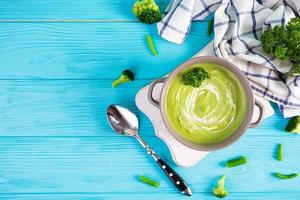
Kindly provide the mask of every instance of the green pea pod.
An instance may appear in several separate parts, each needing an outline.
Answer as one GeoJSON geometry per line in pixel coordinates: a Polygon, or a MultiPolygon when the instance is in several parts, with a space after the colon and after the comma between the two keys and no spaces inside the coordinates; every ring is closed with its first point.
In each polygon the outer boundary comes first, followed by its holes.
{"type": "Polygon", "coordinates": [[[214,24],[214,19],[212,19],[208,22],[207,35],[209,36],[213,34],[214,24]]]}
{"type": "Polygon", "coordinates": [[[154,56],[157,56],[158,54],[154,46],[154,45],[151,35],[147,35],[146,37],[149,48],[151,52],[154,56]]]}
{"type": "Polygon", "coordinates": [[[159,183],[145,176],[139,176],[139,179],[140,181],[145,183],[154,187],[158,187],[161,185],[159,183]]]}
{"type": "Polygon", "coordinates": [[[276,172],[274,172],[273,175],[278,178],[281,179],[291,179],[296,177],[299,175],[297,173],[285,174],[280,173],[276,172]]]}
{"type": "Polygon", "coordinates": [[[246,164],[247,162],[247,158],[245,156],[241,156],[239,157],[238,157],[234,159],[228,160],[226,163],[226,167],[229,168],[235,167],[241,165],[246,164]]]}
{"type": "Polygon", "coordinates": [[[277,159],[280,161],[284,160],[283,159],[283,151],[282,144],[278,144],[277,155],[277,159]]]}

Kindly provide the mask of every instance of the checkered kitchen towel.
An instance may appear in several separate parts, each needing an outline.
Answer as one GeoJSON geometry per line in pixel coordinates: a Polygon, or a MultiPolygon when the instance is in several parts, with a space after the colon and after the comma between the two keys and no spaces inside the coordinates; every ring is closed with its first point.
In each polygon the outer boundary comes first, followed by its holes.
{"type": "Polygon", "coordinates": [[[259,38],[262,31],[271,26],[286,24],[292,17],[299,16],[300,10],[300,0],[201,0],[174,0],[169,6],[167,15],[157,25],[159,35],[168,40],[175,43],[182,43],[187,36],[193,20],[199,20],[203,19],[213,12],[215,12],[214,23],[214,31],[215,33],[213,49],[216,56],[224,58],[234,63],[243,71],[250,81],[254,92],[258,95],[263,97],[278,104],[285,118],[300,114],[300,76],[296,77],[286,77],[283,73],[289,71],[292,65],[290,62],[283,62],[276,59],[271,55],[264,54],[261,48],[259,38]]]}

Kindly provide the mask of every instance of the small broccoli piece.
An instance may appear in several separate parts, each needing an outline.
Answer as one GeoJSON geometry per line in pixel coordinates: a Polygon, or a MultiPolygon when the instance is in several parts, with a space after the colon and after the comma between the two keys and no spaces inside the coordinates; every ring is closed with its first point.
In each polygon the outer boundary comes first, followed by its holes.
{"type": "Polygon", "coordinates": [[[286,127],[285,128],[286,131],[292,133],[300,134],[300,116],[294,116],[296,117],[292,117],[289,121],[286,127]]]}
{"type": "Polygon", "coordinates": [[[228,191],[226,190],[224,186],[225,182],[225,177],[224,175],[222,176],[221,177],[218,182],[218,186],[213,188],[213,192],[214,196],[218,197],[219,198],[223,198],[227,196],[228,195],[228,191]]]}
{"type": "Polygon", "coordinates": [[[151,24],[161,21],[162,17],[159,7],[156,3],[155,0],[137,0],[134,5],[133,8],[133,12],[134,14],[142,23],[151,24]]]}
{"type": "Polygon", "coordinates": [[[132,71],[128,69],[124,70],[121,74],[121,76],[112,83],[112,87],[114,88],[118,86],[119,84],[124,83],[130,82],[134,80],[134,75],[132,71]]]}
{"type": "Polygon", "coordinates": [[[206,71],[201,67],[195,67],[191,69],[186,71],[181,75],[184,85],[192,86],[197,88],[201,86],[202,82],[207,79],[210,79],[210,76],[208,72],[206,71]]]}
{"type": "Polygon", "coordinates": [[[291,71],[286,73],[287,75],[292,76],[299,76],[300,74],[300,62],[299,64],[295,64],[291,70],[291,71]]]}

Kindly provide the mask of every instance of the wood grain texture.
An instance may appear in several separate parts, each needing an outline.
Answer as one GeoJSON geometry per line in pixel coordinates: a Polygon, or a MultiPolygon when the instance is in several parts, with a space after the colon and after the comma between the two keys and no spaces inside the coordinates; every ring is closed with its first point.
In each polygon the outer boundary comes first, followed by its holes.
{"type": "MultiPolygon", "coordinates": [[[[0,108],[3,112],[1,116],[0,164],[0,198],[3,194],[4,199],[17,198],[31,199],[30,194],[45,194],[44,197],[60,198],[60,194],[65,197],[71,198],[77,196],[81,199],[96,197],[102,199],[120,198],[117,194],[123,194],[124,199],[130,199],[135,194],[150,199],[150,197],[181,198],[168,182],[137,142],[117,135],[109,128],[104,115],[107,105],[112,102],[119,103],[137,111],[134,105],[134,96],[137,90],[150,80],[139,80],[115,89],[111,89],[111,80],[13,80],[1,81],[0,94],[2,94],[0,108]],[[135,177],[140,174],[145,174],[161,181],[162,185],[153,197],[153,189],[138,182],[135,177]]],[[[299,198],[299,179],[283,181],[275,179],[271,175],[272,171],[291,172],[297,172],[300,162],[297,152],[299,144],[299,137],[282,131],[284,124],[280,122],[281,118],[278,110],[276,115],[266,121],[258,128],[250,130],[241,140],[232,146],[221,151],[211,153],[195,167],[188,169],[181,169],[173,165],[185,178],[191,185],[195,197],[211,198],[210,191],[216,181],[216,176],[223,174],[228,174],[228,189],[234,194],[229,198],[238,199],[250,194],[249,199],[261,198],[282,197],[288,192],[291,199],[299,198]],[[249,163],[245,169],[241,168],[230,170],[224,168],[223,161],[239,155],[244,155],[248,157],[249,163]],[[284,162],[279,162],[274,159],[274,147],[280,141],[284,147],[284,162]]],[[[156,152],[171,163],[171,157],[165,144],[154,136],[152,126],[145,117],[140,115],[141,123],[141,135],[155,148],[156,152]]]]}
{"type": "MultiPolygon", "coordinates": [[[[90,21],[99,22],[129,22],[138,22],[137,18],[133,14],[132,10],[135,0],[86,0],[82,1],[66,0],[63,1],[59,0],[52,0],[48,1],[40,0],[32,0],[28,1],[24,0],[0,0],[0,22],[46,22],[44,21],[53,22],[61,21],[68,22],[86,22],[90,21]]],[[[160,7],[162,12],[164,11],[170,1],[168,0],[155,0],[160,7]]],[[[202,21],[207,21],[213,17],[210,16],[202,21]]]]}
{"type": "Polygon", "coordinates": [[[210,41],[212,37],[207,37],[206,32],[206,22],[196,22],[191,31],[191,35],[183,45],[178,45],[167,42],[157,36],[156,30],[156,26],[146,26],[140,23],[43,23],[39,24],[33,23],[0,23],[0,79],[104,79],[117,77],[124,68],[132,68],[136,73],[137,78],[151,78],[163,76],[171,70],[195,54],[210,41]],[[156,57],[152,56],[148,48],[145,38],[147,34],[153,35],[154,43],[160,55],[156,57]]]}
{"type": "MultiPolygon", "coordinates": [[[[0,198],[6,200],[28,200],[26,199],[35,200],[42,200],[40,199],[47,200],[60,199],[69,200],[77,199],[88,200],[97,200],[101,199],[110,200],[120,199],[125,200],[139,199],[148,200],[159,199],[163,197],[174,200],[181,199],[179,200],[186,199],[182,196],[177,194],[169,194],[166,196],[160,192],[156,191],[152,192],[136,193],[135,194],[131,193],[120,193],[116,194],[104,193],[87,193],[81,194],[83,193],[63,194],[28,194],[0,194],[0,198]]],[[[299,200],[300,193],[269,193],[231,193],[229,197],[225,198],[228,200],[278,200],[286,199],[293,200],[299,200]]],[[[193,196],[187,199],[192,200],[197,200],[201,199],[210,200],[216,200],[217,198],[211,196],[210,192],[208,191],[204,193],[197,193],[193,196]]]]}
{"type": "MultiPolygon", "coordinates": [[[[300,139],[297,135],[287,134],[283,130],[287,120],[283,120],[277,108],[275,116],[266,120],[257,129],[249,129],[244,137],[232,146],[223,150],[211,153],[195,167],[188,169],[177,168],[173,163],[166,145],[154,135],[151,123],[143,114],[139,113],[134,103],[135,93],[155,77],[161,77],[204,47],[213,37],[206,37],[207,20],[194,23],[187,41],[182,45],[171,44],[156,36],[156,27],[137,23],[131,10],[134,0],[63,0],[0,0],[0,172],[0,200],[42,200],[79,199],[84,200],[109,199],[183,199],[183,196],[176,191],[149,157],[145,153],[138,143],[129,138],[124,138],[115,134],[108,125],[105,116],[106,107],[112,103],[117,103],[125,106],[138,113],[141,125],[141,134],[149,144],[181,174],[190,184],[194,194],[191,199],[215,199],[211,193],[212,187],[216,184],[218,176],[224,174],[228,176],[226,186],[230,192],[228,199],[240,200],[283,199],[296,200],[300,199],[299,178],[288,180],[278,180],[271,176],[270,172],[277,171],[285,173],[299,172],[300,159],[298,153],[300,139]],[[117,77],[124,68],[130,68],[135,71],[137,81],[112,90],[111,81],[117,77]],[[229,170],[224,168],[224,161],[243,154],[248,157],[249,162],[246,166],[229,170]],[[161,181],[161,188],[155,189],[136,180],[136,176],[144,174],[161,181]],[[147,34],[152,34],[159,53],[159,57],[153,57],[148,50],[145,40],[147,34]],[[279,141],[284,146],[284,162],[279,162],[274,159],[274,147],[279,141]]],[[[164,8],[169,0],[156,0],[164,8]]]]}
{"type": "MultiPolygon", "coordinates": [[[[143,114],[139,113],[135,105],[135,95],[140,88],[151,82],[151,80],[137,80],[131,83],[112,89],[111,87],[112,79],[106,80],[14,80],[1,81],[0,88],[0,109],[2,113],[0,116],[0,136],[98,136],[110,130],[107,123],[105,115],[107,106],[113,103],[116,103],[128,107],[139,114],[141,125],[141,131],[149,136],[153,134],[152,124],[143,114]]],[[[277,108],[277,115],[264,121],[262,125],[257,129],[249,129],[248,135],[253,136],[259,136],[263,135],[269,137],[276,135],[289,136],[283,131],[287,120],[283,120],[277,108]]]]}
{"type": "MultiPolygon", "coordinates": [[[[113,89],[111,85],[112,80],[43,80],[5,81],[1,81],[0,91],[0,109],[4,115],[0,115],[0,136],[96,136],[110,130],[107,123],[106,116],[106,110],[109,105],[113,103],[120,104],[129,108],[136,112],[135,99],[135,95],[140,88],[150,82],[148,80],[138,80],[126,85],[120,85],[120,87],[113,89]]],[[[140,122],[144,123],[147,119],[143,116],[140,122]]],[[[152,126],[147,122],[146,130],[152,126]]]]}
{"type": "MultiPolygon", "coordinates": [[[[150,192],[155,189],[136,180],[137,175],[145,174],[159,180],[162,185],[157,189],[162,194],[168,195],[177,193],[152,160],[135,140],[121,137],[102,138],[98,137],[64,138],[46,138],[34,137],[2,138],[0,142],[1,184],[0,193],[112,193],[128,193],[129,191],[139,193],[150,192]]],[[[300,193],[299,186],[300,182],[298,178],[287,180],[280,180],[271,176],[271,172],[278,171],[286,173],[299,171],[300,158],[296,157],[299,146],[298,141],[287,137],[278,137],[268,138],[260,137],[246,137],[225,150],[209,154],[199,165],[190,169],[183,169],[173,166],[187,181],[195,193],[204,193],[211,190],[219,175],[226,174],[228,177],[226,185],[230,192],[252,192],[256,193],[261,192],[279,193],[286,192],[300,193]],[[242,167],[228,170],[224,167],[222,162],[240,154],[248,156],[248,164],[242,167]],[[278,162],[272,157],[273,147],[279,139],[285,146],[286,157],[283,162],[278,162]]],[[[163,151],[167,151],[163,145],[154,145],[155,139],[145,137],[165,159],[171,160],[163,151]]],[[[105,134],[114,134],[109,132],[105,134]]]]}
{"type": "MultiPolygon", "coordinates": [[[[73,19],[80,20],[94,19],[97,20],[127,20],[136,21],[136,19],[132,12],[132,7],[135,1],[136,0],[85,0],[81,1],[67,0],[52,0],[48,1],[40,0],[17,0],[12,2],[11,0],[0,0],[0,20],[59,20],[75,20],[73,19]]],[[[169,1],[167,0],[157,0],[157,2],[163,10],[166,7],[169,1]]]]}

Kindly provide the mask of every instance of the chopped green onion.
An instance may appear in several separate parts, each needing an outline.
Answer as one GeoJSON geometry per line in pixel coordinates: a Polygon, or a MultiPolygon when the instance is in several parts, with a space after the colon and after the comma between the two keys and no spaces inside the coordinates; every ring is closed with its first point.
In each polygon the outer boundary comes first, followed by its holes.
{"type": "Polygon", "coordinates": [[[276,172],[272,174],[274,175],[274,176],[281,179],[291,179],[296,177],[299,175],[297,173],[285,174],[280,173],[276,172]]]}
{"type": "Polygon", "coordinates": [[[208,23],[207,35],[209,36],[213,34],[214,24],[214,19],[211,19],[208,23]]]}
{"type": "Polygon", "coordinates": [[[146,36],[148,45],[151,52],[154,56],[157,56],[158,54],[154,46],[154,45],[151,35],[148,35],[146,36]]]}
{"type": "Polygon", "coordinates": [[[247,164],[247,160],[245,156],[242,156],[238,157],[234,159],[228,160],[226,163],[226,167],[229,168],[235,167],[241,165],[245,164],[246,162],[247,164]]]}
{"type": "Polygon", "coordinates": [[[140,181],[145,183],[154,187],[158,187],[161,185],[159,183],[145,176],[139,176],[139,179],[140,181]]]}
{"type": "Polygon", "coordinates": [[[283,153],[282,144],[278,144],[278,145],[277,149],[278,147],[277,152],[277,160],[282,161],[283,157],[283,153]]]}

